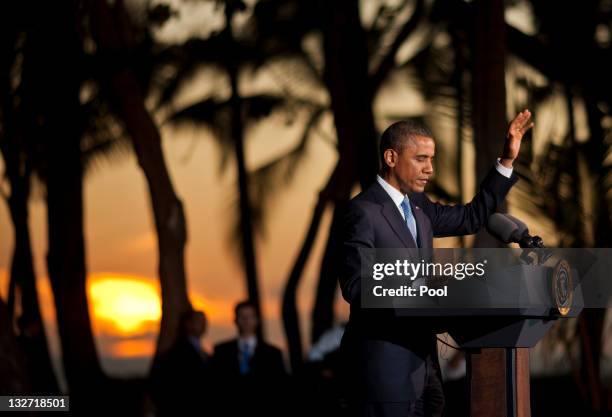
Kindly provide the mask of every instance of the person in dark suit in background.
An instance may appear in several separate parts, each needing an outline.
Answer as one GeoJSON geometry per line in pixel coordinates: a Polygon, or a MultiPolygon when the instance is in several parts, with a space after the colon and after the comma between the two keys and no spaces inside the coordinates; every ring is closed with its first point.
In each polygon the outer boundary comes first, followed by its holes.
{"type": "Polygon", "coordinates": [[[244,301],[237,304],[235,308],[235,321],[238,331],[238,338],[216,345],[213,352],[212,367],[218,394],[216,399],[218,412],[227,415],[238,415],[246,413],[256,415],[260,413],[277,415],[281,412],[284,398],[283,391],[286,374],[282,354],[280,350],[257,337],[257,329],[259,325],[259,318],[255,307],[250,301],[244,301]]]}
{"type": "Polygon", "coordinates": [[[489,216],[500,206],[511,186],[518,180],[512,171],[512,163],[519,153],[522,136],[532,127],[530,111],[524,110],[511,122],[506,138],[503,153],[481,184],[478,192],[469,204],[450,206],[432,202],[423,191],[432,173],[435,144],[431,131],[421,124],[406,121],[394,123],[383,133],[380,144],[381,169],[375,183],[350,201],[346,216],[340,284],[343,296],[350,305],[350,318],[342,342],[347,392],[352,414],[363,416],[441,416],[444,402],[437,352],[436,334],[441,330],[437,322],[421,318],[400,317],[393,309],[361,309],[361,269],[360,248],[413,248],[432,249],[434,237],[474,234],[485,224],[489,216]]]}
{"type": "Polygon", "coordinates": [[[155,362],[150,376],[153,398],[157,411],[156,415],[162,416],[183,415],[190,415],[195,400],[209,393],[211,380],[209,371],[210,357],[202,348],[200,341],[207,329],[207,320],[204,312],[196,310],[189,310],[181,316],[179,334],[173,346],[155,362]]]}

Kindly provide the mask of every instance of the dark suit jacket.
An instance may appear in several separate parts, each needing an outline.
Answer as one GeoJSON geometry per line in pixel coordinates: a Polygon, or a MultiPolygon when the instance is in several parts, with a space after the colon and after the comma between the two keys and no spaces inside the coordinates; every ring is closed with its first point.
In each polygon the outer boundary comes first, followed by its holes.
{"type": "MultiPolygon", "coordinates": [[[[281,350],[262,341],[258,340],[255,350],[250,360],[250,370],[249,375],[255,378],[267,378],[273,376],[283,376],[285,373],[281,350]]],[[[216,345],[214,349],[213,360],[213,367],[218,375],[225,377],[236,377],[240,376],[238,339],[234,339],[227,342],[216,345]]]]}
{"type": "MultiPolygon", "coordinates": [[[[386,191],[377,182],[350,201],[346,215],[340,283],[343,296],[351,305],[350,319],[342,342],[342,349],[347,359],[350,372],[350,380],[361,382],[356,388],[359,396],[367,401],[394,402],[413,401],[422,396],[428,370],[424,363],[428,355],[437,365],[436,342],[435,334],[442,329],[434,319],[401,317],[391,309],[361,309],[361,269],[360,248],[416,248],[415,243],[398,209],[386,191]]],[[[448,206],[432,202],[423,192],[409,196],[417,226],[418,247],[431,251],[434,237],[472,234],[477,232],[502,202],[510,188],[517,180],[515,176],[509,179],[492,169],[481,184],[479,191],[470,203],[464,205],[448,206]]]]}
{"type": "Polygon", "coordinates": [[[210,390],[210,379],[209,358],[205,353],[198,350],[186,336],[180,336],[172,348],[155,362],[150,377],[151,389],[157,409],[157,413],[161,416],[188,415],[194,399],[198,398],[210,390]]]}
{"type": "Polygon", "coordinates": [[[283,415],[285,378],[286,375],[281,351],[275,347],[259,340],[250,361],[250,372],[245,375],[240,375],[238,339],[234,339],[227,342],[216,345],[212,359],[212,367],[215,385],[213,392],[213,415],[225,416],[256,415],[278,416],[283,415]]]}

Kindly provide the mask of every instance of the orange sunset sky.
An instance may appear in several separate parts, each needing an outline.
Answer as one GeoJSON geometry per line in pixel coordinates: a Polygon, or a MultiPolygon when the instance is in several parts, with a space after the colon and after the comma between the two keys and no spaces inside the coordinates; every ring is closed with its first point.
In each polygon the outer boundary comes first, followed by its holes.
{"type": "MultiPolygon", "coordinates": [[[[88,272],[88,293],[95,335],[103,365],[110,372],[145,372],[154,346],[160,316],[159,293],[156,273],[157,263],[156,239],[145,180],[132,153],[127,151],[121,156],[98,161],[87,171],[84,181],[84,198],[86,261],[88,272]]],[[[166,160],[177,193],[182,200],[187,218],[188,242],[185,253],[188,284],[192,303],[206,312],[209,318],[209,330],[203,341],[208,347],[234,334],[232,319],[234,303],[247,295],[237,246],[230,241],[237,199],[234,162],[231,158],[224,170],[219,169],[220,151],[205,128],[188,127],[176,128],[163,125],[161,129],[166,160]]],[[[256,248],[266,334],[272,342],[284,348],[285,344],[280,318],[280,303],[285,281],[304,236],[318,193],[325,183],[336,161],[333,120],[328,113],[313,134],[303,160],[293,181],[286,187],[281,187],[267,207],[264,233],[258,237],[256,248]]],[[[293,124],[287,124],[286,115],[275,114],[253,128],[245,139],[247,166],[251,170],[296,146],[306,115],[298,112],[293,124]]],[[[59,350],[54,319],[53,302],[46,274],[46,209],[41,187],[34,187],[30,208],[30,227],[40,300],[52,351],[56,356],[59,350]]],[[[405,75],[394,75],[373,104],[380,131],[389,124],[389,115],[421,115],[425,113],[423,98],[405,75]]],[[[322,251],[330,218],[329,211],[323,221],[314,251],[306,268],[298,299],[305,339],[308,344],[309,316],[322,251]]],[[[194,8],[196,3],[182,1],[183,12],[181,19],[161,29],[159,36],[167,40],[180,41],[193,31],[205,32],[216,24],[209,11],[194,8]]],[[[0,204],[0,293],[5,298],[13,240],[10,218],[3,200],[0,204]]],[[[181,95],[177,103],[179,108],[211,94],[227,94],[227,88],[211,83],[208,72],[203,71],[181,95]]],[[[440,123],[434,131],[439,144],[446,144],[446,151],[437,156],[439,165],[454,173],[454,126],[440,123]]],[[[240,84],[242,93],[278,87],[281,68],[261,70],[256,79],[240,84]]],[[[562,137],[565,125],[555,117],[564,106],[561,98],[558,106],[541,112],[533,137],[538,137],[538,129],[559,129],[557,136],[562,137]]],[[[298,94],[307,94],[324,103],[328,102],[327,93],[302,86],[298,82],[292,86],[298,94]]],[[[463,156],[466,172],[473,170],[474,149],[466,142],[463,156]]],[[[552,225],[543,222],[534,226],[534,231],[545,238],[551,237],[552,225]]],[[[398,60],[408,58],[418,45],[412,44],[399,51],[398,60]]],[[[347,306],[339,299],[336,308],[340,319],[346,318],[347,306]]],[[[449,239],[436,242],[438,246],[454,246],[455,240],[449,239]]],[[[441,180],[449,182],[451,190],[454,177],[441,175],[441,180]]],[[[467,175],[466,194],[475,187],[467,175]]],[[[511,205],[513,214],[521,212],[511,205]]],[[[0,159],[0,174],[4,168],[0,159]]]]}
{"type": "MultiPolygon", "coordinates": [[[[93,324],[101,356],[131,356],[151,353],[160,314],[158,282],[156,277],[157,257],[156,241],[145,182],[133,155],[129,154],[117,160],[101,162],[87,174],[84,184],[85,231],[89,302],[94,316],[93,324]]],[[[246,296],[243,274],[236,246],[229,237],[234,215],[236,192],[233,164],[220,175],[216,146],[205,130],[195,129],[179,132],[163,129],[166,158],[177,192],[183,201],[187,217],[189,238],[185,254],[190,297],[194,305],[205,310],[211,322],[205,342],[209,345],[233,334],[232,314],[233,304],[246,296]]],[[[308,151],[308,157],[291,186],[281,193],[271,202],[264,236],[257,241],[258,266],[267,333],[273,342],[284,344],[278,319],[280,298],[285,280],[304,233],[314,201],[334,162],[334,152],[326,142],[314,140],[308,151]]],[[[30,223],[36,273],[39,279],[39,295],[52,345],[57,345],[53,320],[52,298],[46,276],[46,208],[39,189],[30,205],[30,223]]],[[[0,206],[0,282],[2,294],[6,296],[7,278],[13,241],[10,219],[6,206],[3,202],[0,206]]],[[[264,162],[266,150],[291,146],[298,132],[278,130],[278,135],[254,137],[248,144],[249,166],[256,162],[257,155],[264,162]]],[[[300,292],[300,308],[308,310],[318,267],[317,263],[325,235],[318,240],[315,256],[307,268],[300,292]]]]}

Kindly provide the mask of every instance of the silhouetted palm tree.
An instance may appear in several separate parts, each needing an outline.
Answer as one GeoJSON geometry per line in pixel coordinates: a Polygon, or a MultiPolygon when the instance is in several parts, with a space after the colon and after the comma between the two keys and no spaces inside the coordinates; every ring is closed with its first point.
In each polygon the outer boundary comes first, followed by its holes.
{"type": "Polygon", "coordinates": [[[363,187],[372,182],[378,169],[377,136],[371,106],[375,94],[395,63],[395,54],[404,41],[414,30],[423,12],[423,1],[403,2],[399,9],[414,5],[414,11],[410,19],[398,23],[389,18],[389,10],[384,5],[367,34],[362,26],[357,3],[348,1],[330,2],[308,1],[281,2],[274,0],[257,2],[254,14],[256,19],[260,44],[268,46],[278,55],[293,56],[302,63],[319,85],[326,89],[330,97],[330,109],[334,117],[337,139],[338,160],[329,180],[320,193],[312,215],[306,235],[289,276],[283,299],[283,319],[288,340],[292,368],[297,371],[301,363],[301,340],[295,303],[297,290],[304,266],[309,256],[320,227],[321,218],[327,207],[333,207],[332,221],[322,262],[314,309],[312,334],[313,340],[333,324],[333,303],[337,287],[337,256],[340,245],[340,231],[345,209],[354,185],[358,183],[363,187]],[[322,65],[303,48],[303,39],[314,33],[322,33],[322,65]],[[397,30],[389,37],[387,31],[389,27],[397,30]]]}
{"type": "Polygon", "coordinates": [[[338,141],[338,161],[328,182],[320,193],[306,235],[287,282],[283,299],[283,316],[293,370],[301,364],[301,341],[295,305],[296,293],[304,266],[309,256],[320,225],[321,218],[327,207],[332,206],[334,210],[328,240],[322,262],[313,315],[313,341],[333,323],[333,302],[337,287],[337,259],[342,219],[352,188],[357,183],[364,187],[373,181],[378,168],[377,147],[377,134],[374,124],[371,106],[375,94],[394,65],[395,55],[402,43],[414,30],[423,12],[423,2],[405,2],[398,8],[415,7],[411,18],[398,24],[389,18],[389,10],[383,6],[367,34],[360,21],[358,6],[355,2],[316,2],[298,1],[286,3],[270,0],[258,3],[255,11],[261,23],[261,42],[275,40],[276,52],[300,57],[304,65],[321,83],[329,93],[338,141]],[[322,67],[301,47],[306,36],[318,32],[322,34],[322,67]],[[389,38],[387,31],[389,27],[397,30],[389,38]]]}
{"type": "Polygon", "coordinates": [[[22,105],[24,117],[24,136],[38,147],[41,157],[39,173],[46,187],[48,238],[48,271],[54,298],[65,373],[75,409],[79,409],[88,403],[87,398],[104,380],[92,334],[86,291],[85,245],[83,233],[83,204],[81,139],[85,125],[79,99],[83,70],[82,56],[75,24],[77,11],[72,3],[44,4],[37,5],[37,13],[28,14],[28,23],[23,49],[23,64],[21,73],[22,105]]]}
{"type": "Polygon", "coordinates": [[[195,71],[203,67],[213,68],[216,73],[226,75],[229,80],[229,97],[221,98],[213,95],[186,107],[172,112],[168,121],[175,124],[190,124],[203,125],[210,128],[222,151],[221,165],[223,169],[230,154],[235,157],[238,174],[238,187],[239,211],[237,233],[240,242],[245,265],[248,296],[259,306],[260,293],[256,270],[254,231],[261,224],[265,200],[278,189],[277,177],[283,177],[283,184],[288,184],[299,161],[303,157],[309,133],[320,118],[322,106],[316,102],[289,94],[279,94],[275,92],[246,95],[238,91],[239,79],[248,71],[254,72],[263,67],[272,59],[281,59],[291,54],[273,42],[282,43],[286,40],[268,38],[272,43],[263,43],[264,36],[260,32],[270,28],[262,24],[259,12],[260,2],[245,26],[237,28],[232,25],[233,16],[244,11],[246,5],[240,1],[218,2],[224,6],[225,25],[222,31],[205,39],[193,38],[181,45],[171,46],[165,54],[165,59],[175,71],[175,76],[164,86],[159,106],[169,106],[182,85],[190,80],[195,71]],[[283,110],[289,114],[294,113],[299,109],[304,109],[311,113],[310,120],[306,125],[298,145],[282,158],[277,158],[249,173],[246,169],[243,141],[251,128],[262,119],[279,110],[283,110]],[[259,36],[248,36],[253,30],[259,36]]]}
{"type": "Polygon", "coordinates": [[[0,393],[3,395],[27,395],[30,391],[29,382],[26,375],[24,358],[18,346],[14,332],[13,322],[8,312],[4,302],[0,297],[0,393]]]}
{"type": "Polygon", "coordinates": [[[163,353],[173,345],[178,333],[180,317],[191,308],[187,293],[184,259],[184,249],[187,238],[185,215],[181,201],[176,194],[168,172],[162,149],[159,129],[145,105],[146,87],[137,76],[129,57],[135,50],[137,45],[135,29],[121,0],[115,2],[112,8],[105,0],[96,0],[89,3],[89,19],[92,29],[91,35],[98,48],[95,57],[96,61],[100,66],[94,75],[102,87],[104,98],[109,102],[112,112],[116,114],[131,141],[140,166],[145,176],[149,190],[158,240],[159,263],[158,268],[162,300],[162,317],[156,355],[163,353]]]}
{"type": "Polygon", "coordinates": [[[12,88],[15,84],[14,75],[11,70],[16,64],[17,55],[21,52],[16,40],[25,28],[23,11],[19,6],[3,11],[3,18],[0,54],[0,94],[1,98],[0,111],[1,115],[0,152],[4,161],[6,179],[9,185],[10,193],[5,199],[9,208],[14,234],[14,249],[10,269],[7,311],[9,319],[14,319],[15,311],[20,311],[20,316],[18,321],[22,339],[28,343],[27,361],[31,365],[29,375],[31,387],[34,393],[46,394],[57,393],[58,389],[48,350],[46,337],[40,311],[36,287],[36,279],[33,265],[30,234],[28,222],[29,216],[28,204],[30,195],[34,157],[31,143],[27,143],[24,133],[25,129],[23,117],[19,104],[19,96],[17,88],[12,88]],[[19,294],[19,305],[15,304],[17,290],[19,294]]]}
{"type": "MultiPolygon", "coordinates": [[[[609,59],[610,46],[597,37],[597,26],[604,25],[610,30],[609,12],[602,1],[568,2],[555,9],[555,19],[550,17],[550,8],[544,2],[532,1],[531,3],[538,26],[538,34],[531,36],[508,26],[509,49],[547,77],[551,82],[561,86],[566,96],[570,126],[570,131],[566,142],[561,146],[551,146],[548,158],[556,159],[544,170],[553,170],[546,173],[547,183],[547,208],[557,227],[568,234],[561,244],[578,247],[588,246],[607,247],[611,245],[612,219],[612,202],[609,197],[611,186],[609,180],[611,167],[606,158],[610,154],[609,129],[603,128],[605,118],[610,116],[612,93],[608,79],[612,66],[609,59]],[[589,136],[586,142],[577,144],[573,128],[574,98],[582,98],[586,112],[589,136]],[[566,202],[568,175],[559,176],[556,169],[561,161],[568,170],[571,189],[570,201],[566,202]],[[586,161],[585,170],[578,169],[579,160],[586,161]],[[592,213],[587,217],[584,207],[593,207],[592,213]],[[594,230],[591,238],[587,230],[594,230]],[[572,31],[567,30],[568,25],[572,25],[572,31]],[[586,201],[590,193],[592,200],[586,201]]],[[[581,393],[593,410],[602,410],[604,406],[603,391],[599,371],[603,327],[605,310],[597,309],[585,309],[578,320],[581,348],[581,393]]]]}

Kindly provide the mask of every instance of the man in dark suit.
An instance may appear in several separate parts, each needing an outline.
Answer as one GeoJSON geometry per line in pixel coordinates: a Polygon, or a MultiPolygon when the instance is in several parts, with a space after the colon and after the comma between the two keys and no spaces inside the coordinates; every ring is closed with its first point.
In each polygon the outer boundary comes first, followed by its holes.
{"type": "Polygon", "coordinates": [[[375,183],[352,200],[347,211],[340,282],[343,297],[350,303],[350,318],[342,343],[345,360],[349,402],[353,414],[364,416],[438,416],[442,414],[444,402],[436,345],[436,334],[441,329],[435,321],[422,318],[401,317],[392,309],[361,309],[361,248],[419,248],[426,251],[432,248],[434,237],[472,234],[477,232],[503,201],[510,188],[517,180],[512,171],[512,163],[518,155],[522,137],[533,125],[530,112],[526,110],[517,115],[510,125],[502,155],[480,185],[480,189],[471,202],[465,205],[448,206],[432,202],[423,192],[432,173],[435,144],[432,133],[424,126],[414,122],[399,122],[392,125],[383,133],[380,145],[381,170],[375,183]]]}
{"type": "Polygon", "coordinates": [[[283,384],[286,375],[281,350],[265,342],[257,337],[257,329],[259,325],[259,318],[255,307],[249,300],[237,304],[235,308],[235,323],[238,329],[238,338],[216,345],[213,352],[212,367],[218,390],[218,410],[225,415],[238,415],[246,413],[257,415],[261,412],[275,415],[279,413],[284,399],[282,394],[283,384]]]}
{"type": "Polygon", "coordinates": [[[200,341],[206,331],[207,325],[207,320],[203,311],[189,310],[181,316],[180,325],[180,331],[176,341],[170,349],[158,359],[154,363],[150,377],[151,389],[157,410],[156,414],[160,416],[189,415],[195,399],[210,391],[209,355],[202,349],[200,341]]]}

